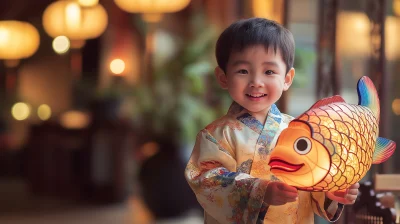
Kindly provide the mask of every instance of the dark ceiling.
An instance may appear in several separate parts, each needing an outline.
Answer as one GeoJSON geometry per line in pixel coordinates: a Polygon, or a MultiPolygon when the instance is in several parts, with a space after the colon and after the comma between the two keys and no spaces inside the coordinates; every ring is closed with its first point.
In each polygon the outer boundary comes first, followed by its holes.
{"type": "Polygon", "coordinates": [[[29,20],[40,18],[43,12],[48,5],[55,0],[0,0],[0,20],[12,20],[31,21],[29,20]]]}

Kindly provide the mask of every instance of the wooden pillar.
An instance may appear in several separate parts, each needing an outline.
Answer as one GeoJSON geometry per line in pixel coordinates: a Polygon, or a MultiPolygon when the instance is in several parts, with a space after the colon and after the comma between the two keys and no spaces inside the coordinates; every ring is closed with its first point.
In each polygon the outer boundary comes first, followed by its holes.
{"type": "Polygon", "coordinates": [[[317,75],[316,92],[315,94],[317,99],[318,99],[332,95],[336,95],[341,93],[340,77],[337,70],[336,49],[336,22],[339,5],[338,0],[320,0],[318,8],[318,23],[317,52],[318,56],[317,65],[317,75]]]}
{"type": "Polygon", "coordinates": [[[217,0],[219,1],[211,0],[205,0],[205,5],[207,17],[208,17],[211,23],[223,28],[227,27],[229,25],[240,18],[239,14],[240,12],[239,1],[241,0],[217,0]]]}
{"type": "MultiPolygon", "coordinates": [[[[279,22],[285,27],[289,29],[289,16],[290,0],[282,0],[284,1],[280,1],[282,5],[281,21],[277,21],[279,22]]],[[[280,99],[277,104],[279,108],[282,113],[288,113],[288,91],[284,91],[280,99]]]]}
{"type": "MultiPolygon", "coordinates": [[[[370,32],[371,38],[371,55],[369,63],[370,76],[374,83],[377,89],[380,100],[380,112],[379,137],[390,138],[390,114],[388,108],[390,108],[390,104],[388,94],[390,87],[390,78],[386,72],[385,43],[385,28],[386,8],[387,0],[367,0],[367,14],[371,23],[371,28],[370,32]]],[[[387,172],[391,170],[391,163],[386,162],[380,165],[377,170],[378,172],[383,173],[387,172]]]]}

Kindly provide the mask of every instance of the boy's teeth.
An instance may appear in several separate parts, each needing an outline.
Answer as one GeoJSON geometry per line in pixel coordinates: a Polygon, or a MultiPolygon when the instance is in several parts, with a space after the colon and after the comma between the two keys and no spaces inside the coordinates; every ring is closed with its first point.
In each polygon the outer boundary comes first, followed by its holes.
{"type": "Polygon", "coordinates": [[[247,94],[248,96],[255,97],[261,97],[267,95],[265,94],[254,94],[256,95],[251,94],[247,94]]]}

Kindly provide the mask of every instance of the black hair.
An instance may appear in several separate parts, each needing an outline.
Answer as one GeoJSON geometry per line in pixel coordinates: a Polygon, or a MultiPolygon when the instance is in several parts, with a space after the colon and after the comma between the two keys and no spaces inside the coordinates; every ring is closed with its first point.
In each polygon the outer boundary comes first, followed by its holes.
{"type": "Polygon", "coordinates": [[[216,43],[216,58],[219,67],[226,72],[226,68],[230,55],[234,52],[241,51],[248,47],[261,44],[265,46],[267,50],[271,45],[276,53],[277,49],[281,51],[282,58],[286,65],[286,73],[293,67],[294,59],[295,45],[293,36],[291,32],[281,25],[274,21],[262,18],[251,18],[240,20],[232,24],[222,32],[216,43]]]}

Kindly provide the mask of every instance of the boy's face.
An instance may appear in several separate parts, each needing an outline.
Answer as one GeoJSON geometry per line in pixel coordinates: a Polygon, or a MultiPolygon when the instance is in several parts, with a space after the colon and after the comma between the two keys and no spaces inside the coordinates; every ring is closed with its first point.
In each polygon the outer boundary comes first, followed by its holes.
{"type": "Polygon", "coordinates": [[[270,108],[281,96],[283,91],[285,91],[290,87],[295,73],[293,67],[286,75],[286,66],[278,49],[275,53],[273,48],[266,49],[263,45],[257,45],[246,48],[240,52],[231,53],[226,69],[226,75],[221,68],[217,67],[215,71],[218,80],[222,88],[227,89],[233,100],[255,115],[265,116],[268,112],[270,108]]]}

